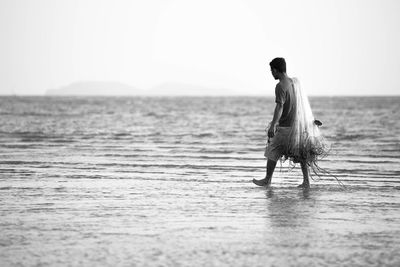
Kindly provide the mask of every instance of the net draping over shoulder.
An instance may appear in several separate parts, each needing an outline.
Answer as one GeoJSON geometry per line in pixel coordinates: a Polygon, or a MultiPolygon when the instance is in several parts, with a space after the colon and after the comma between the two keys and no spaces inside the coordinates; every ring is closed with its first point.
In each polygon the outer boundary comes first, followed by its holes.
{"type": "Polygon", "coordinates": [[[301,87],[298,78],[292,78],[296,105],[293,124],[289,132],[288,140],[286,144],[284,159],[285,160],[289,159],[291,163],[305,162],[313,171],[317,175],[321,172],[326,172],[318,166],[318,161],[327,155],[330,149],[328,144],[320,132],[319,127],[322,124],[314,118],[307,95],[301,87]]]}

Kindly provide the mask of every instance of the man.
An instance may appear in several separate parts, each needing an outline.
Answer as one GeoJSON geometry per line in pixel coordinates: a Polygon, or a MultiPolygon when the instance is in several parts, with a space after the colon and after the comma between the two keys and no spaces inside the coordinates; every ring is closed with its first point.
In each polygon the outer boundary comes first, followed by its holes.
{"type": "MultiPolygon", "coordinates": [[[[267,158],[266,177],[260,180],[253,179],[254,183],[259,186],[270,186],[274,170],[277,162],[281,157],[290,158],[295,163],[300,162],[303,175],[303,183],[298,187],[310,188],[309,180],[308,165],[307,158],[300,156],[304,154],[302,151],[294,153],[293,151],[298,151],[299,141],[293,142],[293,132],[296,134],[302,133],[303,131],[292,131],[298,128],[299,113],[298,109],[302,109],[302,105],[300,101],[301,95],[300,89],[296,87],[297,80],[289,77],[286,72],[286,63],[284,58],[275,58],[270,62],[271,72],[275,80],[280,80],[276,86],[275,91],[275,108],[273,118],[268,130],[268,143],[264,154],[267,158]]],[[[307,100],[308,108],[309,105],[307,100]]]]}

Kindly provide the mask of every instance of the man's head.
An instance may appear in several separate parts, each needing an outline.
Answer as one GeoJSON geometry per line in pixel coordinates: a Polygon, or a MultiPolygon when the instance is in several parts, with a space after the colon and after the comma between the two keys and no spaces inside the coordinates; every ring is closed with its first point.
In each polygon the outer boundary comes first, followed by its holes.
{"type": "Polygon", "coordinates": [[[269,64],[271,68],[271,72],[274,78],[277,79],[278,79],[280,73],[281,74],[286,73],[286,63],[284,58],[281,58],[277,57],[279,58],[274,58],[269,64]]]}

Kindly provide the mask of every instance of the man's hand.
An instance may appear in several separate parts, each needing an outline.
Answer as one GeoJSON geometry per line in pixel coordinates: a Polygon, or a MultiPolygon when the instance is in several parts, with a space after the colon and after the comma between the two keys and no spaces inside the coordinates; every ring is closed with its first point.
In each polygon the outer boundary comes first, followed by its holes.
{"type": "Polygon", "coordinates": [[[271,124],[271,125],[268,131],[268,136],[269,138],[273,138],[275,134],[276,130],[276,126],[275,124],[271,124]]]}
{"type": "Polygon", "coordinates": [[[274,137],[276,130],[276,125],[277,125],[279,120],[281,117],[283,110],[283,104],[279,103],[276,103],[273,120],[271,122],[270,127],[268,131],[268,137],[270,138],[274,137]]]}

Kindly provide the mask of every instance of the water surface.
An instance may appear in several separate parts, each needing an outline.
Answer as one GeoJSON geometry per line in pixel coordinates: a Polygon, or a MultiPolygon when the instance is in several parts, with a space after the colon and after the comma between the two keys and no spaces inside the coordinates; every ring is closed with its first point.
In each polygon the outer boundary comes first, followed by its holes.
{"type": "Polygon", "coordinates": [[[331,176],[325,176],[313,181],[310,191],[295,188],[301,181],[299,167],[292,169],[285,163],[278,164],[271,189],[255,187],[250,181],[264,176],[263,150],[265,142],[265,127],[271,118],[274,105],[272,97],[152,98],[0,97],[0,104],[0,226],[0,259],[2,266],[37,265],[158,266],[267,266],[317,266],[332,265],[355,266],[398,266],[400,262],[400,141],[400,97],[332,98],[311,98],[314,116],[323,122],[322,132],[332,144],[331,155],[321,162],[321,166],[340,179],[346,185],[342,188],[331,176]]]}

